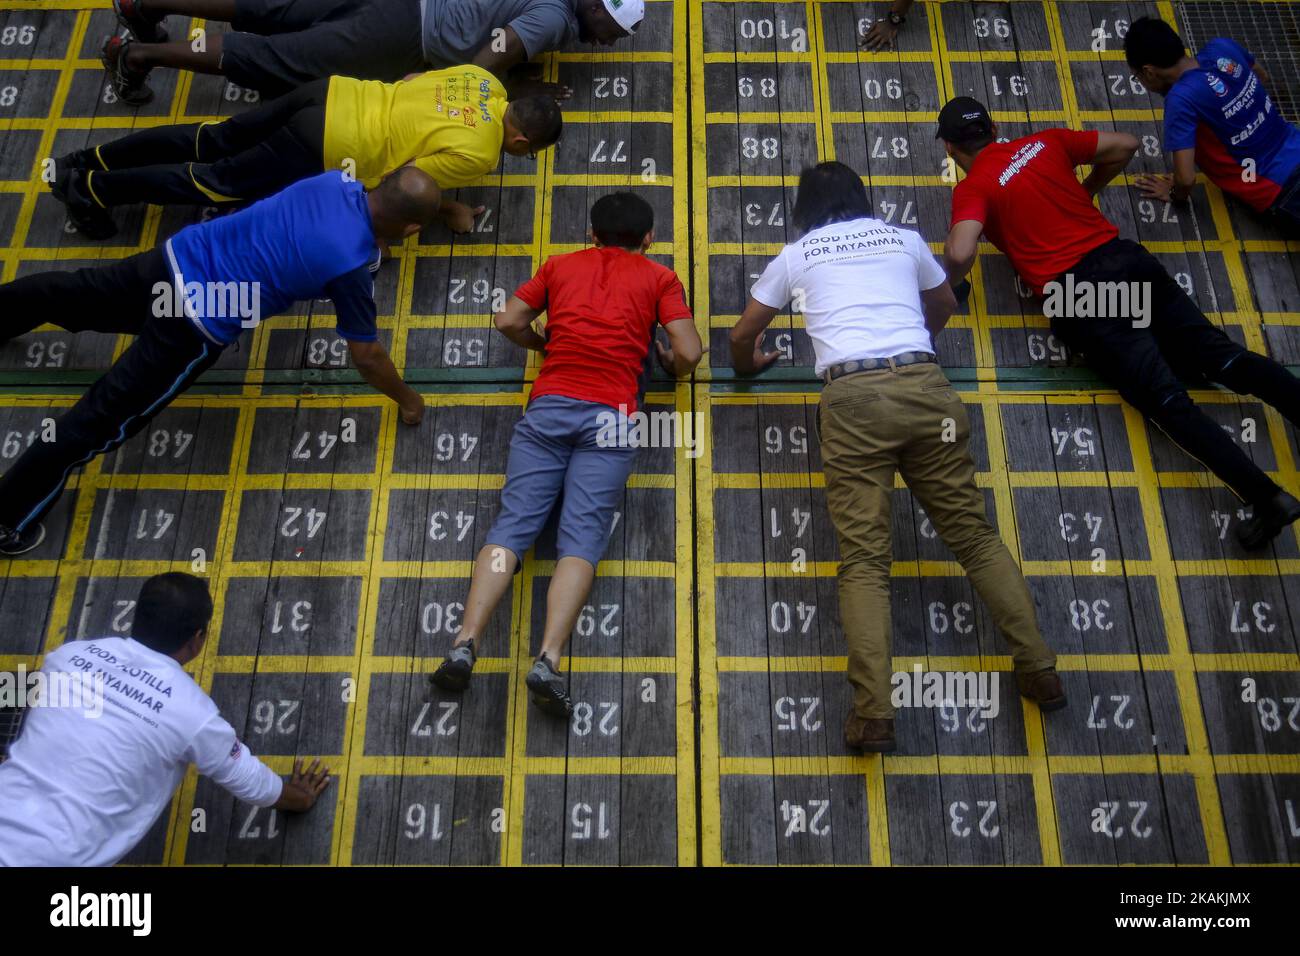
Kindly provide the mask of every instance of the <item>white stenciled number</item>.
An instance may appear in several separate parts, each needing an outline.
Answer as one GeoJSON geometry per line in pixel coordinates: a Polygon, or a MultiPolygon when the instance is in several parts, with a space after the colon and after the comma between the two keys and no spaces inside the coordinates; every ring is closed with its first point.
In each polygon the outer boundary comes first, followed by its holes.
{"type": "Polygon", "coordinates": [[[429,532],[430,539],[437,541],[446,540],[451,532],[449,525],[454,526],[457,542],[463,541],[468,534],[475,520],[475,515],[458,510],[453,518],[447,511],[435,511],[430,515],[429,532]]]}
{"type": "Polygon", "coordinates": [[[766,428],[764,432],[764,443],[765,451],[769,454],[781,454],[784,450],[790,454],[801,455],[808,453],[807,429],[803,426],[791,426],[787,431],[774,424],[766,428]]]}
{"type": "Polygon", "coordinates": [[[776,159],[779,154],[779,141],[773,137],[765,137],[760,139],[753,137],[744,137],[741,141],[741,151],[744,158],[755,159],[761,154],[764,159],[776,159]]]}
{"type": "Polygon", "coordinates": [[[896,78],[889,78],[883,81],[873,78],[866,78],[864,82],[864,94],[867,99],[878,100],[883,98],[894,99],[901,99],[904,92],[900,81],[896,78]]]}
{"type": "Polygon", "coordinates": [[[973,21],[974,34],[980,38],[996,37],[1002,39],[1010,38],[1012,32],[1010,22],[1003,18],[996,18],[976,17],[973,21]]]}
{"type": "Polygon", "coordinates": [[[910,144],[906,137],[894,137],[887,141],[883,136],[878,135],[874,138],[871,153],[871,159],[886,159],[892,156],[899,159],[908,157],[910,153],[910,144]]]}
{"type": "Polygon", "coordinates": [[[307,357],[310,365],[326,365],[340,367],[346,365],[348,353],[346,341],[340,338],[330,339],[322,337],[309,339],[307,347],[307,357]]]}
{"type": "Polygon", "coordinates": [[[612,737],[619,733],[618,717],[619,703],[604,701],[594,704],[584,701],[578,701],[574,705],[571,727],[575,736],[588,736],[595,730],[599,736],[612,737]]]}
{"type": "Polygon", "coordinates": [[[195,434],[178,429],[171,431],[164,429],[155,429],[150,433],[147,447],[148,453],[151,457],[166,457],[181,458],[189,448],[195,434]]]}
{"type": "Polygon", "coordinates": [[[779,634],[789,633],[796,626],[799,634],[809,634],[817,609],[816,605],[800,601],[794,605],[784,601],[777,601],[770,604],[769,621],[772,630],[779,634]]]}
{"type": "Polygon", "coordinates": [[[611,637],[617,636],[620,629],[617,619],[621,605],[616,603],[610,604],[600,604],[598,609],[591,605],[584,605],[580,612],[575,627],[575,632],[581,636],[588,637],[598,633],[600,636],[611,637]]]}
{"type": "Polygon", "coordinates": [[[300,701],[283,699],[276,701],[265,699],[255,703],[253,714],[253,732],[259,735],[265,735],[273,732],[282,735],[294,734],[298,728],[296,717],[301,705],[300,701]]]}
{"type": "MultiPolygon", "coordinates": [[[[968,838],[976,830],[967,822],[972,810],[971,805],[965,801],[954,801],[949,806],[950,828],[952,833],[960,838],[968,838]]],[[[980,837],[995,838],[1000,833],[1000,826],[993,821],[997,810],[997,801],[980,800],[975,802],[975,808],[979,815],[979,819],[976,825],[980,837]]]]}
{"type": "Polygon", "coordinates": [[[483,366],[486,361],[486,341],[481,338],[475,337],[462,339],[458,338],[447,338],[444,343],[443,354],[443,364],[449,366],[483,366]]]}
{"type": "Polygon", "coordinates": [[[784,696],[778,698],[774,705],[774,712],[777,719],[777,730],[781,732],[801,731],[813,733],[822,727],[822,721],[817,712],[821,705],[821,698],[815,696],[797,698],[784,696]]]}
{"type": "Polygon", "coordinates": [[[32,45],[36,36],[36,30],[34,26],[28,25],[21,27],[12,25],[4,28],[0,33],[0,45],[7,46],[17,45],[28,46],[32,45]]]}
{"type": "Polygon", "coordinates": [[[600,99],[609,98],[623,98],[627,96],[629,91],[629,84],[627,78],[623,76],[601,76],[593,78],[593,96],[600,99]]]}
{"type": "Polygon", "coordinates": [[[589,159],[590,163],[625,163],[630,158],[626,152],[626,141],[618,140],[611,148],[607,140],[601,138],[593,150],[589,159]]]}
{"type": "Polygon", "coordinates": [[[1278,700],[1270,697],[1261,697],[1256,704],[1262,728],[1269,733],[1278,732],[1284,725],[1291,731],[1300,731],[1300,697],[1282,697],[1280,706],[1278,700]]]}
{"type": "Polygon", "coordinates": [[[286,506],[281,510],[285,517],[280,526],[280,534],[285,537],[293,538],[303,533],[307,539],[313,539],[320,531],[327,517],[327,512],[318,510],[313,507],[306,510],[300,507],[286,506]]]}
{"type": "Polygon", "coordinates": [[[1094,629],[1110,631],[1113,627],[1113,622],[1108,619],[1108,613],[1110,609],[1110,602],[1105,599],[1095,599],[1090,604],[1087,600],[1077,599],[1070,602],[1069,607],[1072,625],[1075,630],[1082,632],[1094,629]]]}
{"type": "Polygon", "coordinates": [[[416,803],[408,807],[405,816],[405,827],[403,831],[404,837],[410,840],[419,840],[426,837],[435,842],[441,840],[444,834],[441,823],[441,805],[435,802],[430,808],[426,808],[424,804],[416,803]]]}
{"type": "Polygon", "coordinates": [[[421,628],[424,633],[432,635],[441,634],[455,635],[461,631],[461,618],[465,610],[464,605],[458,602],[448,602],[444,604],[437,602],[429,602],[424,605],[421,614],[421,628]]]}
{"type": "Polygon", "coordinates": [[[455,434],[443,432],[436,435],[434,441],[435,457],[438,461],[447,462],[457,458],[464,463],[470,461],[479,441],[478,436],[466,433],[455,434]]]}
{"type": "Polygon", "coordinates": [[[943,602],[931,602],[928,607],[929,621],[931,631],[936,634],[946,634],[950,626],[955,633],[962,634],[970,634],[973,630],[973,624],[970,619],[973,614],[973,606],[966,602],[954,602],[951,606],[951,614],[947,605],[943,602]]]}

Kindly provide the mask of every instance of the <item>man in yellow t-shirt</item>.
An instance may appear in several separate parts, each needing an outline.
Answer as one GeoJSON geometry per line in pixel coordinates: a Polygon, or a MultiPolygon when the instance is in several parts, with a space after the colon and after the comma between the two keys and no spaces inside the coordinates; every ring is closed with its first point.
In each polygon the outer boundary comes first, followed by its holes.
{"type": "MultiPolygon", "coordinates": [[[[502,151],[515,156],[529,156],[557,142],[563,124],[555,98],[539,94],[508,102],[505,89],[494,75],[472,64],[410,76],[394,84],[336,76],[314,82],[258,108],[222,121],[144,129],[102,146],[84,149],[57,159],[52,193],[65,203],[70,221],[89,239],[107,238],[117,231],[107,208],[130,203],[226,205],[241,204],[273,194],[297,180],[338,168],[370,188],[395,169],[410,164],[429,174],[445,193],[473,182],[496,168],[502,151]]],[[[445,198],[440,217],[455,232],[469,231],[479,210],[445,198]]]]}

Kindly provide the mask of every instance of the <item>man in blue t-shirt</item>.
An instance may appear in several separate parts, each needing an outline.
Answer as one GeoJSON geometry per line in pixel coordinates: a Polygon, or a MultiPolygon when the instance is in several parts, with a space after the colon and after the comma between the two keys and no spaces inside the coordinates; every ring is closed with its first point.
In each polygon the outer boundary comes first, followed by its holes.
{"type": "Polygon", "coordinates": [[[1218,187],[1258,211],[1284,215],[1293,224],[1300,223],[1300,131],[1281,116],[1265,88],[1270,78],[1248,50],[1229,38],[1211,39],[1194,58],[1188,55],[1179,35],[1163,20],[1146,17],[1134,21],[1125,39],[1125,54],[1130,69],[1149,89],[1165,97],[1164,122],[1165,149],[1173,153],[1174,176],[1135,176],[1135,181],[1145,197],[1182,203],[1189,197],[1198,165],[1218,187]]]}
{"type": "Polygon", "coordinates": [[[18,555],[41,545],[45,532],[40,520],[58,498],[72,470],[126,442],[218,360],[223,349],[262,320],[286,311],[295,301],[329,297],[337,314],[337,333],[348,343],[353,364],[366,381],[398,404],[403,423],[418,424],[423,414],[423,399],[401,379],[378,336],[370,266],[379,260],[377,241],[399,242],[436,218],[441,192],[431,177],[414,167],[402,167],[370,191],[335,170],[304,180],[229,216],[185,227],[159,247],[101,267],[33,274],[0,286],[0,342],[24,334],[48,321],[69,330],[136,335],[135,341],[99,380],[54,424],[54,440],[34,442],[0,480],[0,555],[18,555]]]}

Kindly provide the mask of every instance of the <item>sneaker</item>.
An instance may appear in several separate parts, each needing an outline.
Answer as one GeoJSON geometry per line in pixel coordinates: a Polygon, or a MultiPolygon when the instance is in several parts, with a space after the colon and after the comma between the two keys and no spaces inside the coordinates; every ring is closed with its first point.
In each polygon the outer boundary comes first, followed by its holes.
{"type": "Polygon", "coordinates": [[[893,752],[896,748],[896,740],[894,728],[894,720],[890,718],[862,718],[851,711],[844,726],[844,741],[848,749],[872,753],[882,753],[893,752]]]}
{"type": "Polygon", "coordinates": [[[1267,502],[1253,506],[1253,516],[1238,527],[1237,536],[1242,546],[1250,550],[1257,550],[1265,547],[1290,524],[1300,519],[1300,500],[1280,489],[1277,494],[1267,502]]]}
{"type": "Polygon", "coordinates": [[[0,526],[0,556],[14,557],[31,551],[43,544],[46,534],[44,525],[39,522],[22,532],[0,526]]]}
{"type": "Polygon", "coordinates": [[[55,159],[55,181],[66,176],[70,170],[99,170],[101,165],[95,155],[95,150],[91,148],[77,150],[55,159]]]}
{"type": "Polygon", "coordinates": [[[1065,707],[1067,702],[1062,683],[1054,668],[1048,668],[1028,675],[1017,674],[1017,683],[1020,694],[1036,703],[1041,711],[1053,711],[1065,707]]]}
{"type": "Polygon", "coordinates": [[[148,70],[140,71],[131,70],[126,63],[126,55],[132,40],[126,37],[115,35],[106,39],[101,51],[101,60],[107,71],[114,91],[120,100],[130,105],[137,106],[146,104],[152,100],[154,94],[147,82],[148,70]]]}
{"type": "Polygon", "coordinates": [[[571,715],[573,707],[564,679],[545,656],[540,655],[525,679],[526,686],[531,693],[533,702],[543,711],[554,716],[567,717],[571,715]]]}
{"type": "Polygon", "coordinates": [[[113,0],[113,7],[119,23],[140,41],[148,43],[166,43],[169,38],[168,32],[160,25],[165,16],[156,19],[143,11],[140,0],[113,0]]]}
{"type": "Polygon", "coordinates": [[[59,167],[60,160],[56,160],[55,178],[51,188],[53,196],[64,204],[68,218],[82,235],[93,240],[110,239],[117,231],[117,227],[108,211],[97,204],[90,195],[86,180],[89,172],[70,165],[66,167],[59,167]]]}
{"type": "Polygon", "coordinates": [[[456,692],[464,690],[469,683],[476,658],[472,642],[453,646],[447,656],[430,678],[433,683],[442,690],[456,692]]]}

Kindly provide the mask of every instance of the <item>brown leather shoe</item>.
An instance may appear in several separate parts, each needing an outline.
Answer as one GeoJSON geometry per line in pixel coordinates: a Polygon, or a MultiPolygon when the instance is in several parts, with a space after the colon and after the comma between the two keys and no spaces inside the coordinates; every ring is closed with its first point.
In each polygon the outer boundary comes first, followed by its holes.
{"type": "Polygon", "coordinates": [[[1020,694],[1036,703],[1042,711],[1053,711],[1065,707],[1067,702],[1062,683],[1054,667],[1028,674],[1017,674],[1017,683],[1020,694]]]}
{"type": "Polygon", "coordinates": [[[873,753],[893,752],[896,748],[893,718],[862,718],[851,712],[846,720],[844,728],[844,739],[846,746],[850,749],[873,753]]]}

